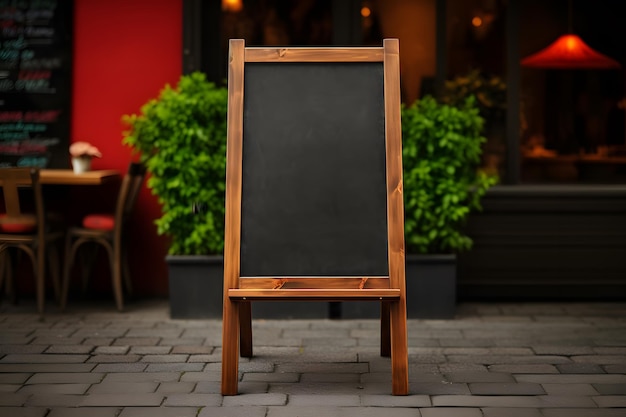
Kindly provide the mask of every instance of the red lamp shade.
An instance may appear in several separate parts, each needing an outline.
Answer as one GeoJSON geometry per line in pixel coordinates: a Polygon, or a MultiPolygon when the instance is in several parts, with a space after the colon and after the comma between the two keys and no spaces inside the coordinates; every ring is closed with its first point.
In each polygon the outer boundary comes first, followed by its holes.
{"type": "Polygon", "coordinates": [[[552,69],[612,69],[621,67],[620,63],[613,59],[592,49],[578,35],[568,34],[560,37],[554,42],[542,50],[525,58],[521,61],[521,65],[529,67],[552,69]]]}

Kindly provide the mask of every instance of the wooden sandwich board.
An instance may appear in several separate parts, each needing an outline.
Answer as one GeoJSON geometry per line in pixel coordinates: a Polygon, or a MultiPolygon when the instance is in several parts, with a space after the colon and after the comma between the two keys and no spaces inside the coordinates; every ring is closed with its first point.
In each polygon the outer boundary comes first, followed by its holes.
{"type": "Polygon", "coordinates": [[[386,39],[380,47],[246,47],[243,39],[232,39],[229,46],[227,145],[222,374],[222,395],[237,395],[239,356],[252,357],[251,301],[372,301],[381,303],[381,356],[391,356],[392,395],[408,395],[408,358],[407,347],[400,99],[399,44],[397,39],[386,39]]]}

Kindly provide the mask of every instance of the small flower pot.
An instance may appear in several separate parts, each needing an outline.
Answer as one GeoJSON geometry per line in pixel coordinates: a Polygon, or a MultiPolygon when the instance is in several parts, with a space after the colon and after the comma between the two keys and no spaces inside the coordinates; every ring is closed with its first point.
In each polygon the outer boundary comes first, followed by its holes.
{"type": "Polygon", "coordinates": [[[89,156],[81,156],[79,157],[72,157],[72,165],[74,173],[78,174],[86,172],[90,170],[91,168],[91,159],[93,159],[89,156]]]}

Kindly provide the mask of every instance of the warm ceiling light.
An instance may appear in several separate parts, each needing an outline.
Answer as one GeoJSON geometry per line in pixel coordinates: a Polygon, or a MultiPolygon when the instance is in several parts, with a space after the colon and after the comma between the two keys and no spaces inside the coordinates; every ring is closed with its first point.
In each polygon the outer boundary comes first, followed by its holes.
{"type": "Polygon", "coordinates": [[[606,69],[621,68],[620,63],[613,59],[592,49],[579,36],[572,34],[568,34],[560,37],[554,42],[544,49],[523,59],[521,62],[522,66],[530,67],[552,69],[606,69]]]}
{"type": "Polygon", "coordinates": [[[238,12],[242,10],[243,8],[243,0],[222,0],[222,10],[228,12],[238,12]]]}
{"type": "Polygon", "coordinates": [[[481,26],[483,22],[481,18],[477,16],[476,16],[472,18],[471,22],[474,27],[479,27],[481,26]]]}
{"type": "Polygon", "coordinates": [[[362,7],[361,12],[362,17],[368,18],[371,14],[371,11],[369,7],[362,7]]]}

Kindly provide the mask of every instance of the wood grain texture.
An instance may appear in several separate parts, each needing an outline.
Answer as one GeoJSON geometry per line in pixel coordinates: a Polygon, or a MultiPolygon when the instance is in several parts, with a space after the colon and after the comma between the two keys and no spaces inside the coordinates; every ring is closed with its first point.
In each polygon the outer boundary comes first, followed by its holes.
{"type": "Polygon", "coordinates": [[[401,131],[399,43],[398,39],[384,39],[385,56],[384,65],[386,135],[388,224],[389,235],[388,246],[390,286],[398,289],[401,293],[398,301],[389,304],[392,374],[392,395],[408,395],[408,340],[406,324],[406,303],[403,200],[401,131]]]}
{"type": "Polygon", "coordinates": [[[365,48],[367,47],[349,48],[317,48],[309,47],[299,48],[295,47],[281,48],[250,48],[246,48],[245,57],[245,62],[379,62],[383,61],[383,49],[379,47],[365,48]]]}
{"type": "Polygon", "coordinates": [[[244,40],[230,40],[227,130],[227,138],[226,202],[224,268],[223,326],[222,349],[222,382],[221,387],[222,395],[236,395],[238,391],[239,316],[239,306],[228,297],[228,289],[238,287],[239,271],[240,248],[241,202],[241,181],[243,98],[244,66],[244,40]]]}
{"type": "Polygon", "coordinates": [[[310,277],[278,277],[274,278],[262,277],[240,277],[239,288],[246,289],[292,289],[297,288],[308,289],[337,289],[341,288],[348,289],[390,289],[388,277],[364,277],[360,278],[348,277],[344,278],[310,277]]]}
{"type": "Polygon", "coordinates": [[[397,300],[401,295],[399,289],[307,289],[299,288],[297,289],[231,289],[228,293],[231,300],[254,301],[293,300],[341,301],[352,300],[372,300],[376,301],[391,300],[397,300]]]}

